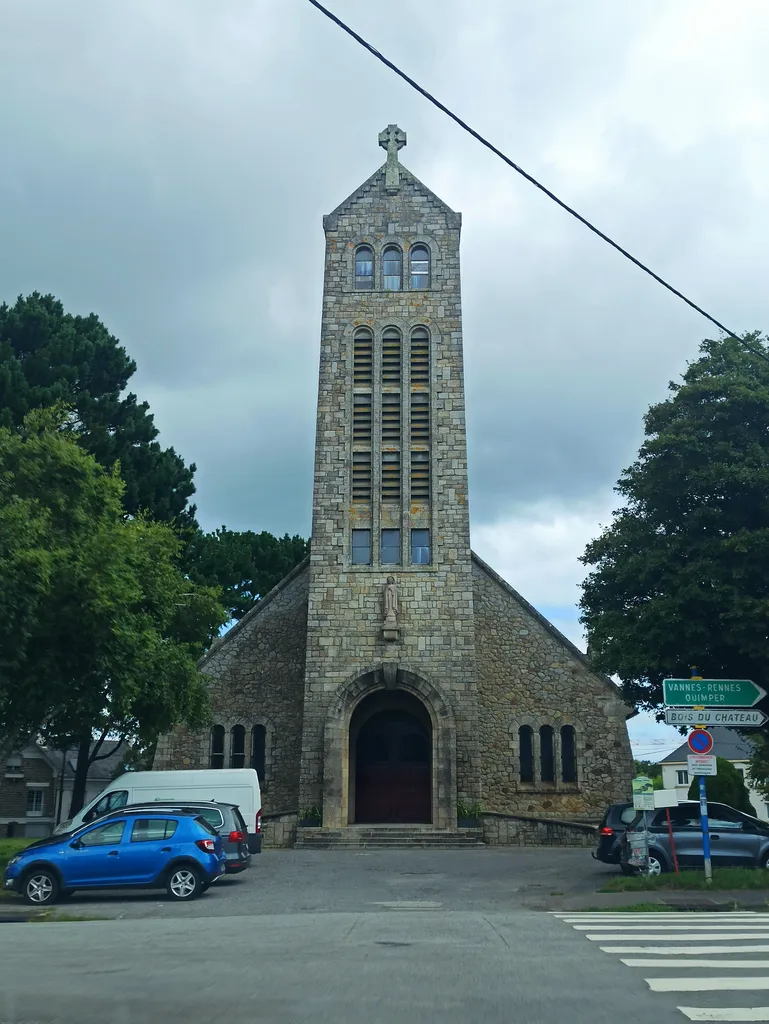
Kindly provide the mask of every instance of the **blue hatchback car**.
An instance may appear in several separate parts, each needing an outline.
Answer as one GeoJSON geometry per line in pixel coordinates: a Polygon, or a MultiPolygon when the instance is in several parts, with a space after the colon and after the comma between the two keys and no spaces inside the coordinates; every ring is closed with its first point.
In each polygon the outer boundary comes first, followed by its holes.
{"type": "Polygon", "coordinates": [[[4,886],[21,894],[27,902],[37,906],[48,905],[81,889],[166,888],[169,897],[176,900],[190,900],[203,893],[224,872],[225,860],[221,838],[202,817],[192,814],[142,810],[136,813],[123,809],[68,834],[48,837],[32,844],[9,861],[4,874],[4,886]]]}

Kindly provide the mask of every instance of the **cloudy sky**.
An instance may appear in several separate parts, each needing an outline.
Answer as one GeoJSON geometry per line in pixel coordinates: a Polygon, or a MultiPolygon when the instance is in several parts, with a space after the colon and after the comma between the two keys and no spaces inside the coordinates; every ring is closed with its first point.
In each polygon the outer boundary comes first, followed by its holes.
{"type": "MultiPolygon", "coordinates": [[[[581,641],[575,606],[582,570],[576,558],[614,508],[613,484],[640,444],[642,415],[693,357],[709,325],[550,203],[302,0],[70,0],[0,1],[0,302],[35,289],[56,294],[71,312],[96,312],[139,364],[131,386],[151,404],[163,441],[197,464],[197,501],[202,525],[308,534],[323,252],[322,218],[383,162],[376,134],[393,121],[409,133],[403,162],[463,217],[463,276],[473,543],[479,552],[573,639],[581,641]]],[[[762,0],[671,0],[663,4],[618,4],[612,0],[392,0],[386,5],[358,0],[327,0],[330,7],[529,171],[736,331],[769,327],[767,276],[769,117],[769,6],[762,0]]],[[[631,727],[639,755],[671,749],[678,735],[637,719],[631,727]]]]}

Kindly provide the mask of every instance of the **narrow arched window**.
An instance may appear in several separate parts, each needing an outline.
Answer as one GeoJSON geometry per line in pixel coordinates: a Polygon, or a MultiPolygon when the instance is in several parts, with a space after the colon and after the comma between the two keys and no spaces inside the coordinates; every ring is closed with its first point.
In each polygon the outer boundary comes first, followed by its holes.
{"type": "Polygon", "coordinates": [[[410,263],[411,285],[411,289],[425,289],[429,287],[430,279],[430,256],[427,247],[423,245],[416,245],[410,251],[410,263]]]}
{"type": "Polygon", "coordinates": [[[402,289],[402,253],[396,246],[389,246],[384,250],[382,271],[383,275],[383,289],[395,291],[402,289]]]}
{"type": "Polygon", "coordinates": [[[374,254],[372,249],[368,246],[361,246],[356,250],[355,259],[355,290],[371,290],[374,286],[374,254]]]}
{"type": "Polygon", "coordinates": [[[245,767],[245,727],[241,725],[235,725],[231,730],[231,741],[230,764],[230,768],[241,768],[245,767]]]}
{"type": "Polygon", "coordinates": [[[540,782],[555,783],[554,735],[554,729],[550,726],[542,726],[539,731],[540,749],[540,782]]]}
{"type": "Polygon", "coordinates": [[[257,773],[261,785],[264,785],[266,758],[266,730],[264,725],[255,725],[252,729],[252,747],[251,766],[257,773]]]}
{"type": "Polygon", "coordinates": [[[572,726],[567,725],[562,727],[560,731],[561,747],[561,778],[564,783],[573,783],[577,782],[577,767],[576,752],[575,731],[572,726]]]}
{"type": "Polygon", "coordinates": [[[531,726],[521,726],[518,731],[519,745],[519,769],[520,781],[523,783],[533,783],[534,779],[533,733],[531,726]]]}
{"type": "Polygon", "coordinates": [[[220,725],[216,725],[211,729],[210,740],[210,768],[215,769],[224,769],[224,753],[225,731],[224,727],[220,725]]]}

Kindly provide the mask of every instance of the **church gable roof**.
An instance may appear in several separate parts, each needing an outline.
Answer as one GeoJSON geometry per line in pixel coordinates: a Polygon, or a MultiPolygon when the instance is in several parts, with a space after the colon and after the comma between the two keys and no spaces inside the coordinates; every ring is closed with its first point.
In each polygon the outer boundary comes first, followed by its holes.
{"type": "MultiPolygon", "coordinates": [[[[359,202],[374,193],[387,195],[385,182],[387,163],[381,166],[364,182],[340,204],[333,210],[329,217],[334,218],[350,212],[359,202]]],[[[451,208],[402,164],[398,164],[400,180],[398,195],[408,197],[409,193],[418,195],[422,198],[430,201],[448,217],[461,219],[461,215],[451,208]]],[[[330,218],[324,218],[325,222],[330,218]]]]}
{"type": "MultiPolygon", "coordinates": [[[[621,702],[626,703],[619,689],[609,677],[595,670],[591,664],[589,658],[528,601],[474,552],[471,552],[472,563],[476,566],[505,592],[511,598],[552,637],[567,650],[570,655],[587,669],[593,677],[599,680],[609,688],[615,698],[621,702]]],[[[627,717],[633,717],[637,712],[629,706],[627,717]]]]}

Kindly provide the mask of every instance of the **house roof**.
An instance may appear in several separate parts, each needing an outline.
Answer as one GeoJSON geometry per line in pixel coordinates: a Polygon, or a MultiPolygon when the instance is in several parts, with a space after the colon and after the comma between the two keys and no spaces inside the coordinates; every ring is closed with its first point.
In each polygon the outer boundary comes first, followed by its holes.
{"type": "MultiPolygon", "coordinates": [[[[122,761],[130,750],[130,746],[125,743],[120,744],[116,741],[105,740],[98,752],[98,759],[89,767],[88,780],[92,782],[97,781],[109,782],[113,779],[122,761]]],[[[77,749],[73,748],[63,752],[42,748],[57,777],[62,770],[62,760],[64,760],[64,774],[66,778],[74,777],[77,759],[77,749]]]]}
{"type": "MultiPolygon", "coordinates": [[[[744,761],[749,759],[753,751],[750,741],[744,738],[734,729],[721,726],[715,726],[708,729],[713,737],[714,743],[711,753],[731,761],[744,761]]],[[[671,753],[662,759],[659,763],[686,763],[687,756],[692,752],[685,741],[671,753]]]]}

